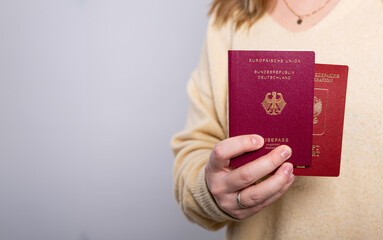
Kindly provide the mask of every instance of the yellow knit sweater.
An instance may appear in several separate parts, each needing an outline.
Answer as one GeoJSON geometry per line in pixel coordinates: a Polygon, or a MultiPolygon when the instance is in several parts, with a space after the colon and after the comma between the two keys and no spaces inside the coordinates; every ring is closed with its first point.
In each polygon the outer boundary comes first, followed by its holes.
{"type": "Polygon", "coordinates": [[[227,225],[227,239],[383,239],[383,70],[383,0],[342,0],[324,19],[311,29],[303,32],[291,32],[281,27],[267,14],[249,30],[245,29],[235,32],[231,23],[219,28],[214,27],[211,20],[208,27],[206,40],[198,67],[192,74],[187,88],[190,99],[189,114],[185,129],[174,137],[171,144],[176,157],[173,175],[176,200],[188,219],[208,229],[215,230],[227,225]],[[218,208],[206,187],[204,169],[212,148],[220,141],[228,137],[227,102],[227,53],[229,49],[285,50],[295,49],[316,51],[316,63],[341,64],[348,65],[350,69],[347,94],[341,170],[340,177],[336,178],[308,177],[297,177],[293,185],[280,199],[252,217],[241,221],[236,221],[218,208]]]}

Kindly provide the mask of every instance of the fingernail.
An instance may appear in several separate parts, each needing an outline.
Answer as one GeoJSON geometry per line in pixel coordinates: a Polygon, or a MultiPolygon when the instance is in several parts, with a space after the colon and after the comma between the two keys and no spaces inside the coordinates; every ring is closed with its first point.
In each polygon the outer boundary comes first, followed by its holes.
{"type": "Polygon", "coordinates": [[[293,170],[292,166],[289,164],[288,165],[284,167],[284,174],[291,177],[293,170]]]}
{"type": "Polygon", "coordinates": [[[294,174],[291,174],[287,183],[288,184],[290,184],[294,179],[294,174]]]}
{"type": "Polygon", "coordinates": [[[291,154],[291,149],[287,147],[285,148],[281,151],[280,155],[282,158],[282,159],[286,160],[290,158],[291,154]]]}
{"type": "Polygon", "coordinates": [[[257,145],[259,141],[260,140],[256,140],[258,139],[254,136],[250,138],[252,139],[251,140],[254,145],[257,145]]]}

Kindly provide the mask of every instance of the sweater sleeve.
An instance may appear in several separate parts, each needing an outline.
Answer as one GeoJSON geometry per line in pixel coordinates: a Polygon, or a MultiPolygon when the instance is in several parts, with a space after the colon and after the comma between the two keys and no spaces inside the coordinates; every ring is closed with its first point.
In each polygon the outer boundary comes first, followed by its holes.
{"type": "Polygon", "coordinates": [[[187,87],[187,91],[190,99],[190,103],[187,121],[184,130],[174,136],[171,143],[175,159],[173,171],[174,191],[177,202],[184,213],[189,220],[198,224],[205,228],[212,230],[217,230],[235,219],[224,212],[218,207],[208,189],[205,180],[205,166],[209,158],[211,151],[216,144],[227,137],[226,104],[227,80],[227,51],[229,47],[228,40],[230,39],[228,27],[217,29],[210,20],[206,40],[203,49],[198,67],[192,74],[187,87]]]}

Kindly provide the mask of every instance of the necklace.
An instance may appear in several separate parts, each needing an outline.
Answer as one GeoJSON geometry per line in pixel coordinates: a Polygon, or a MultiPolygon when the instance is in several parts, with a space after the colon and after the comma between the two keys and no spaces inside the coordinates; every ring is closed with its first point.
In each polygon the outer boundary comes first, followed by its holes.
{"type": "Polygon", "coordinates": [[[288,8],[294,15],[298,17],[297,24],[301,24],[302,23],[304,18],[308,17],[315,14],[324,8],[331,0],[327,0],[322,6],[315,10],[307,14],[299,14],[294,11],[290,6],[287,1],[288,0],[284,0],[284,2],[288,8]]]}

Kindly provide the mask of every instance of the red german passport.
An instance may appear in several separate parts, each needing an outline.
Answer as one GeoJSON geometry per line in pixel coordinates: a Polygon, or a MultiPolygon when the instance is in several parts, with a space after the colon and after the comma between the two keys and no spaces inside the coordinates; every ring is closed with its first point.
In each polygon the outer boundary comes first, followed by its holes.
{"type": "Polygon", "coordinates": [[[340,172],[342,141],[344,117],[346,96],[347,81],[348,75],[348,66],[339,65],[315,64],[314,93],[313,126],[312,163],[310,167],[304,168],[298,168],[294,169],[294,174],[298,176],[339,176],[340,172]]]}
{"type": "Polygon", "coordinates": [[[229,91],[228,95],[229,101],[229,133],[230,137],[247,134],[259,134],[266,140],[263,148],[253,152],[246,153],[230,160],[230,167],[239,167],[266,154],[277,146],[285,144],[290,146],[293,150],[293,154],[289,161],[295,166],[311,166],[312,156],[313,110],[314,86],[314,74],[315,54],[311,51],[228,51],[229,62],[228,66],[229,76],[229,91]]]}

